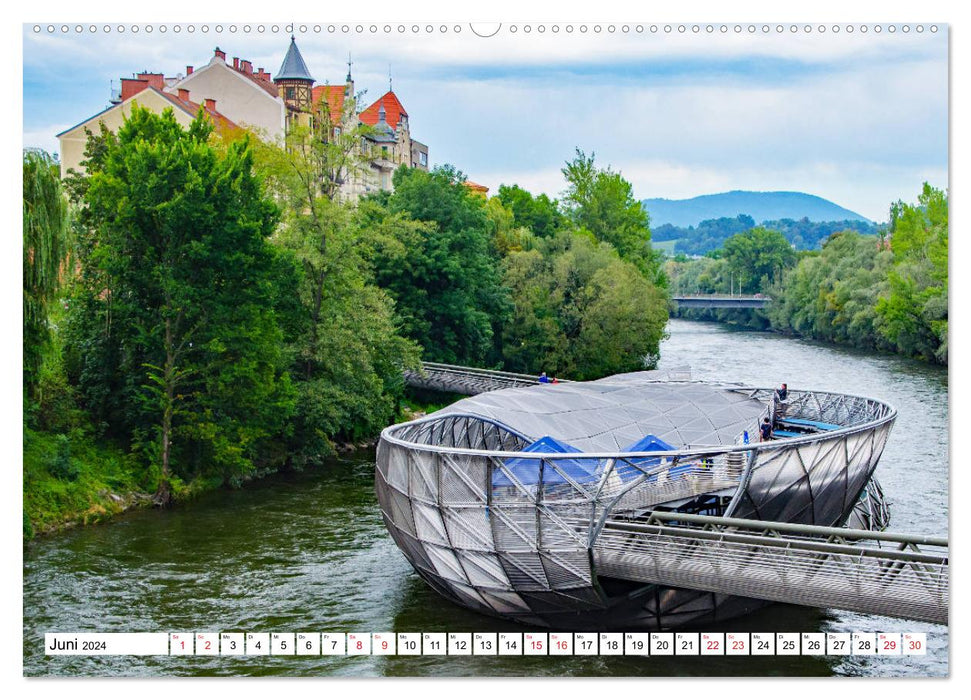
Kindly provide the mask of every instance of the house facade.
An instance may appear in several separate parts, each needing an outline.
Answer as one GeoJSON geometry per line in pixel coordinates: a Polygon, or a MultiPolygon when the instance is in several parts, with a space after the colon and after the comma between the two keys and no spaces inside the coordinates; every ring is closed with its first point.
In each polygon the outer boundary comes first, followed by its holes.
{"type": "Polygon", "coordinates": [[[111,105],[104,111],[59,134],[62,177],[71,169],[80,171],[86,142],[86,131],[98,132],[100,123],[113,131],[121,126],[135,102],[156,112],[171,107],[180,123],[187,124],[194,118],[201,104],[213,119],[217,129],[245,129],[270,142],[283,143],[287,133],[296,126],[325,129],[329,138],[336,138],[363,124],[371,127],[355,148],[362,165],[348,173],[340,184],[339,197],[345,200],[354,200],[371,192],[392,189],[392,173],[401,165],[428,170],[428,146],[412,138],[408,114],[397,95],[390,89],[373,103],[358,112],[350,64],[344,83],[317,85],[293,38],[291,42],[278,72],[273,76],[261,67],[254,69],[251,61],[237,57],[228,60],[226,53],[217,47],[208,63],[202,67],[186,66],[185,72],[172,77],[146,72],[121,79],[121,90],[112,96],[111,105]]]}

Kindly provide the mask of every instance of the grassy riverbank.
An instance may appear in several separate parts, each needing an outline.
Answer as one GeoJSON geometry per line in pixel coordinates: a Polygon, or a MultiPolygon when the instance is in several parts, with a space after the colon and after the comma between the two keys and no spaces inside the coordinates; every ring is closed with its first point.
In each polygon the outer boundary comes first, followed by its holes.
{"type": "Polygon", "coordinates": [[[72,434],[40,432],[25,427],[23,440],[24,476],[23,505],[23,539],[79,525],[100,521],[136,506],[152,503],[145,486],[136,479],[125,452],[112,445],[96,443],[84,434],[76,431],[72,434]]]}

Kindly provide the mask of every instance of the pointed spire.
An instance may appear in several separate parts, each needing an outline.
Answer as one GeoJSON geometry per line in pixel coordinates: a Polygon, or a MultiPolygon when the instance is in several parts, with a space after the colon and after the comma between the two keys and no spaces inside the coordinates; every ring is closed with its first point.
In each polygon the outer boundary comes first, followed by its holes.
{"type": "Polygon", "coordinates": [[[347,60],[348,70],[346,80],[348,83],[352,82],[352,73],[351,69],[352,67],[351,54],[352,53],[348,52],[348,62],[347,60]]]}
{"type": "Polygon", "coordinates": [[[392,83],[392,77],[391,66],[389,63],[389,92],[393,92],[392,83]]]}
{"type": "Polygon", "coordinates": [[[310,74],[306,64],[296,44],[294,36],[291,36],[291,43],[280,69],[274,78],[274,82],[287,79],[294,80],[303,80],[314,82],[314,78],[310,74]]]}
{"type": "Polygon", "coordinates": [[[379,105],[378,118],[379,125],[383,123],[386,124],[386,111],[383,102],[379,105]]]}

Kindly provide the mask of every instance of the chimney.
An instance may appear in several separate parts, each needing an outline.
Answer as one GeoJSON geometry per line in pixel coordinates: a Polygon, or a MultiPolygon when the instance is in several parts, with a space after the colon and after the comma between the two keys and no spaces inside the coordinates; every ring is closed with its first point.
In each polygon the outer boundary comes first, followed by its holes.
{"type": "Polygon", "coordinates": [[[233,57],[233,65],[234,69],[239,70],[239,62],[240,62],[238,57],[233,57]]]}
{"type": "Polygon", "coordinates": [[[205,107],[207,111],[216,112],[216,100],[211,98],[205,98],[205,107]]]}
{"type": "Polygon", "coordinates": [[[142,80],[147,82],[149,86],[153,87],[159,90],[164,89],[164,76],[160,73],[155,73],[143,72],[136,75],[137,79],[142,80]]]}
{"type": "Polygon", "coordinates": [[[149,81],[131,78],[121,78],[121,100],[124,101],[149,87],[149,81]]]}
{"type": "Polygon", "coordinates": [[[189,65],[187,66],[186,67],[186,76],[191,75],[192,75],[194,69],[193,66],[189,65]]]}
{"type": "Polygon", "coordinates": [[[190,101],[189,97],[190,91],[184,88],[178,88],[178,96],[179,100],[186,102],[190,101]]]}
{"type": "Polygon", "coordinates": [[[225,62],[226,57],[226,53],[217,46],[214,51],[214,56],[225,62]]]}
{"type": "Polygon", "coordinates": [[[247,60],[242,60],[241,63],[242,70],[247,74],[252,74],[253,70],[251,61],[247,60]]]}

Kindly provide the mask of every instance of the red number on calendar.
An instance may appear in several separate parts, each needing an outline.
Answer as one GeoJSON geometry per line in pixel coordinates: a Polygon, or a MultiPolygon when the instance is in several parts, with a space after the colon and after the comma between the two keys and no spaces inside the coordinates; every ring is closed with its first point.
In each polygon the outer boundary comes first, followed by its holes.
{"type": "Polygon", "coordinates": [[[210,650],[211,648],[211,643],[210,641],[206,641],[205,644],[205,650],[210,650]]]}
{"type": "Polygon", "coordinates": [[[558,650],[564,650],[564,651],[568,649],[568,643],[564,640],[560,640],[556,642],[556,646],[558,650]]]}
{"type": "Polygon", "coordinates": [[[887,650],[893,650],[897,647],[895,641],[891,640],[885,640],[884,645],[884,649],[887,650]]]}
{"type": "Polygon", "coordinates": [[[718,650],[719,646],[718,641],[716,640],[709,640],[707,643],[707,647],[705,647],[709,650],[718,650]]]}
{"type": "Polygon", "coordinates": [[[184,648],[184,641],[180,641],[180,645],[183,650],[184,648]]]}
{"type": "Polygon", "coordinates": [[[531,643],[531,647],[535,650],[542,650],[543,646],[542,640],[533,640],[531,643]]]}
{"type": "Polygon", "coordinates": [[[918,640],[913,640],[909,642],[909,649],[912,650],[920,650],[922,647],[921,642],[918,640]]]}
{"type": "Polygon", "coordinates": [[[382,650],[387,650],[388,648],[388,642],[386,641],[382,641],[381,646],[382,650]]]}
{"type": "Polygon", "coordinates": [[[363,648],[363,642],[359,640],[359,641],[356,642],[356,649],[358,650],[362,650],[363,648]]]}
{"type": "Polygon", "coordinates": [[[732,645],[732,649],[735,650],[743,650],[744,648],[744,643],[743,641],[735,640],[732,645]]]}

